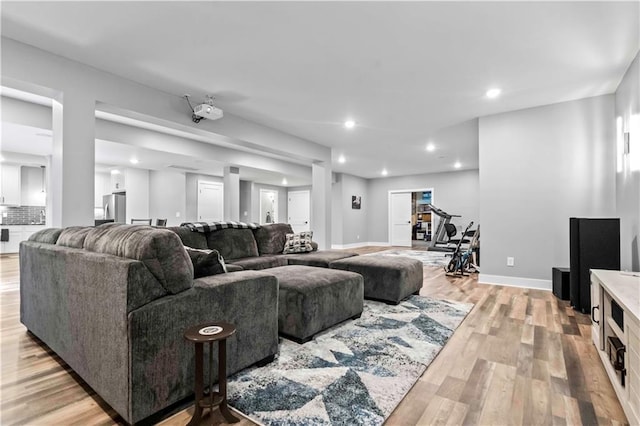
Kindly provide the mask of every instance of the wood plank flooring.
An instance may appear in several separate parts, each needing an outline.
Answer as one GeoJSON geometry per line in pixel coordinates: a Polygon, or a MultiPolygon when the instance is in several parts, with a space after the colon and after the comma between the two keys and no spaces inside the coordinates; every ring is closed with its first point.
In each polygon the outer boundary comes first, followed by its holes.
{"type": "MultiPolygon", "coordinates": [[[[446,299],[476,303],[475,307],[423,375],[388,419],[387,425],[559,425],[626,424],[627,421],[590,338],[590,321],[588,316],[573,311],[566,302],[557,300],[550,292],[508,287],[477,284],[477,276],[461,278],[446,277],[442,268],[425,268],[422,295],[446,299]]],[[[0,353],[1,371],[0,394],[0,424],[65,425],[69,424],[106,425],[122,423],[122,419],[54,354],[27,331],[19,321],[19,273],[17,255],[0,256],[0,353]]],[[[187,408],[164,420],[163,425],[184,425],[190,418],[193,408],[187,408]]],[[[382,247],[368,247],[355,250],[362,254],[387,249],[382,247]]],[[[212,424],[224,424],[223,418],[216,414],[212,424]]],[[[249,419],[243,419],[240,425],[253,425],[249,419]]]]}

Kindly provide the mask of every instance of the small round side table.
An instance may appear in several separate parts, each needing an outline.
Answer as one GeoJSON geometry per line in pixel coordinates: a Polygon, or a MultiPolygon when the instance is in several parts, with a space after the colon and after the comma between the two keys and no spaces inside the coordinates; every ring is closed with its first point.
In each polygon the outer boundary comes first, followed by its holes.
{"type": "Polygon", "coordinates": [[[210,408],[210,416],[215,407],[219,407],[221,413],[227,422],[235,423],[240,420],[232,415],[227,405],[226,349],[226,340],[237,331],[235,326],[225,322],[210,322],[188,328],[184,334],[185,339],[195,343],[195,410],[193,416],[188,425],[198,425],[201,421],[204,408],[210,408]],[[213,392],[213,342],[218,342],[218,376],[219,392],[213,392]],[[204,393],[204,379],[203,363],[204,353],[204,343],[209,343],[209,391],[204,393]]]}

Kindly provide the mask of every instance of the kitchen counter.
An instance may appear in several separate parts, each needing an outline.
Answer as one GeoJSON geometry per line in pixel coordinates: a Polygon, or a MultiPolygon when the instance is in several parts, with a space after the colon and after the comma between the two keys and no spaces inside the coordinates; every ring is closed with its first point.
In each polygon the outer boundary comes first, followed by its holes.
{"type": "Polygon", "coordinates": [[[28,239],[33,233],[46,228],[45,224],[33,224],[13,225],[0,225],[0,228],[8,230],[9,241],[0,242],[0,253],[17,253],[19,250],[19,243],[28,239]]]}
{"type": "Polygon", "coordinates": [[[4,224],[0,224],[0,227],[6,228],[14,226],[43,226],[47,224],[43,222],[41,223],[18,223],[4,224]]]}

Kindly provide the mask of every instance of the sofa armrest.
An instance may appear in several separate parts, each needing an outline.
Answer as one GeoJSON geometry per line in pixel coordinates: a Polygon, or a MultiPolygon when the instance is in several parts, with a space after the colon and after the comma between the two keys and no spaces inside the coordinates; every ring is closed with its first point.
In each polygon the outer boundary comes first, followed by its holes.
{"type": "Polygon", "coordinates": [[[141,291],[140,297],[160,297],[165,293],[152,275],[149,282],[138,282],[133,276],[144,277],[146,268],[140,261],[50,244],[28,241],[20,243],[20,310],[21,322],[59,356],[110,405],[129,421],[129,351],[127,314],[130,307],[129,302],[135,298],[130,292],[141,291]],[[143,288],[133,289],[132,282],[140,284],[143,288]],[[158,293],[154,295],[154,280],[158,293]]]}
{"type": "MultiPolygon", "coordinates": [[[[194,345],[184,339],[184,331],[190,326],[213,321],[225,321],[236,325],[237,332],[227,340],[227,366],[229,375],[277,353],[278,347],[278,283],[276,278],[267,272],[253,271],[240,271],[231,273],[208,276],[195,280],[192,288],[175,295],[169,295],[147,304],[129,314],[129,339],[131,343],[132,404],[133,422],[141,420],[161,407],[167,406],[184,398],[193,393],[194,375],[194,345]]],[[[214,357],[217,363],[217,350],[214,344],[214,357]]],[[[217,371],[214,371],[214,380],[217,380],[217,371]]]]}

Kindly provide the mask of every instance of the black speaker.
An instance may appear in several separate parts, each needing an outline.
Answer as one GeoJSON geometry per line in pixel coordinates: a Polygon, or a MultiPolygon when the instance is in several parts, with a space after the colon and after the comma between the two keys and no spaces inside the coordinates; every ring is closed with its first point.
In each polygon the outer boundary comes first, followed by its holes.
{"type": "Polygon", "coordinates": [[[570,218],[570,302],[574,309],[587,313],[591,310],[590,291],[590,269],[597,269],[620,270],[620,222],[618,218],[591,219],[587,218],[570,218]]]}

